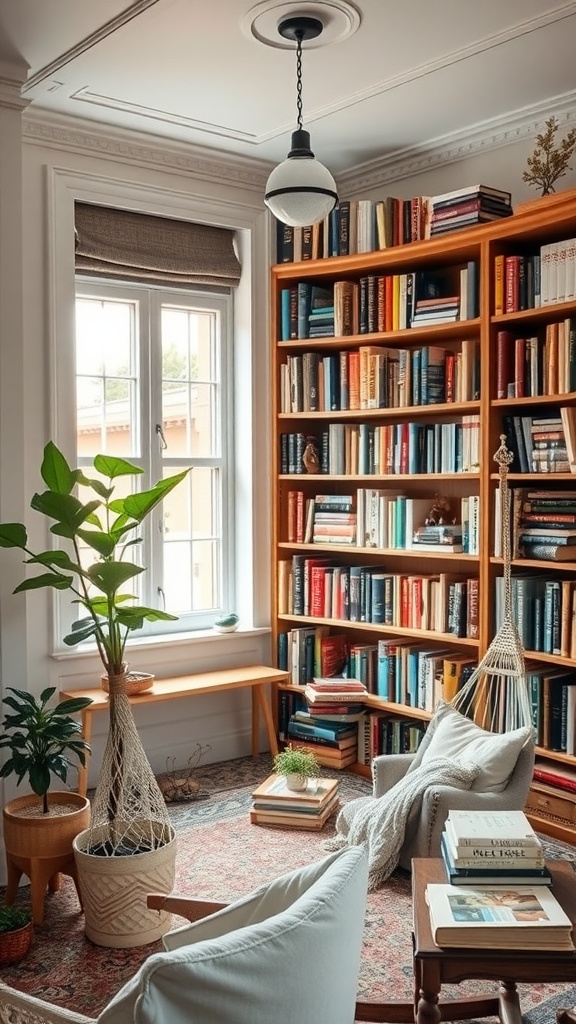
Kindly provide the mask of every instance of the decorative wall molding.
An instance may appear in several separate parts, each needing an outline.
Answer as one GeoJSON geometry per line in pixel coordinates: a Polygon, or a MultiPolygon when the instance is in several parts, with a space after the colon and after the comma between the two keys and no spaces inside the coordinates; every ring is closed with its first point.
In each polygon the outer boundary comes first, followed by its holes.
{"type": "Polygon", "coordinates": [[[52,118],[46,113],[30,112],[23,120],[23,141],[123,163],[144,165],[149,168],[189,175],[216,183],[239,186],[262,193],[272,165],[255,160],[180,143],[169,139],[164,140],[131,131],[123,132],[110,126],[105,128],[78,119],[52,118]]]}
{"type": "Polygon", "coordinates": [[[504,116],[484,121],[460,131],[442,136],[415,146],[405,148],[351,169],[337,176],[337,185],[342,195],[352,196],[383,185],[417,175],[494,150],[533,138],[543,127],[544,121],[555,114],[561,126],[572,127],[576,124],[576,90],[519,110],[510,112],[504,116]]]}
{"type": "Polygon", "coordinates": [[[28,69],[28,65],[24,62],[14,62],[0,61],[0,106],[6,108],[20,110],[24,110],[30,102],[22,97],[22,87],[26,80],[28,69]]]}

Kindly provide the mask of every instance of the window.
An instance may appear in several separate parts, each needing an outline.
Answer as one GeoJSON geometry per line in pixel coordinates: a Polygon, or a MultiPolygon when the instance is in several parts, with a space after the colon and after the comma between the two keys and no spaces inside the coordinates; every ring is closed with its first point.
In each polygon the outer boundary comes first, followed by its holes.
{"type": "Polygon", "coordinates": [[[232,296],[191,287],[181,290],[76,278],[76,425],[77,465],[89,465],[99,451],[124,457],[142,469],[144,473],[126,481],[126,487],[146,489],[162,477],[190,467],[190,475],[166,498],[161,507],[143,526],[142,543],[134,548],[147,570],[140,578],[139,600],[180,616],[176,623],[146,624],[147,632],[199,629],[211,626],[217,615],[233,605],[234,582],[230,574],[234,562],[230,491],[233,444],[232,429],[231,344],[232,296]]]}

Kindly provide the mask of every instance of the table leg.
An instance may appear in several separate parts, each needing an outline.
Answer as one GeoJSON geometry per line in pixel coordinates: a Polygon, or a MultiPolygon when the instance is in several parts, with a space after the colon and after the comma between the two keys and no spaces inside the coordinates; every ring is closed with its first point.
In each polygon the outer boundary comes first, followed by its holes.
{"type": "Polygon", "coordinates": [[[259,687],[253,686],[251,689],[251,702],[252,722],[251,726],[252,730],[252,754],[253,758],[257,757],[259,752],[259,710],[258,695],[259,687]]]}
{"type": "Polygon", "coordinates": [[[522,1018],[517,988],[515,982],[507,982],[501,981],[499,991],[499,1017],[502,1024],[521,1024],[522,1018]]]}
{"type": "Polygon", "coordinates": [[[263,683],[253,687],[253,689],[258,708],[262,713],[266,729],[271,754],[273,756],[277,754],[279,749],[269,696],[265,688],[270,684],[263,683]]]}
{"type": "Polygon", "coordinates": [[[440,1024],[441,1018],[441,1012],[438,1004],[439,996],[439,992],[426,992],[424,988],[420,988],[416,1009],[416,1024],[440,1024]]]}

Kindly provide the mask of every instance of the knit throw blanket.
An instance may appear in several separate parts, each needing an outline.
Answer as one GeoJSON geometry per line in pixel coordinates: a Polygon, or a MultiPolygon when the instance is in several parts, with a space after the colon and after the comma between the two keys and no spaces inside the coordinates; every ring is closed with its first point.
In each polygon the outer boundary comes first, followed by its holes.
{"type": "Polygon", "coordinates": [[[479,766],[471,763],[467,765],[445,758],[436,758],[410,772],[381,797],[361,797],[351,801],[341,809],[336,822],[336,835],[323,844],[325,849],[333,851],[349,846],[361,846],[365,848],[369,859],[368,891],[374,891],[391,875],[398,863],[408,816],[415,802],[421,803],[425,791],[434,786],[448,786],[461,790],[469,790],[480,770],[479,766]]]}

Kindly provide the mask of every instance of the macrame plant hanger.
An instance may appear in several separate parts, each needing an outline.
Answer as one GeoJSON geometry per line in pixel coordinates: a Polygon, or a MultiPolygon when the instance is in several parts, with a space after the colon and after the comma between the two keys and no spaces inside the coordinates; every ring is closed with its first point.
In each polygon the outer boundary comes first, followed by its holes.
{"type": "Polygon", "coordinates": [[[512,617],[512,606],[510,534],[510,509],[508,483],[508,469],[514,457],[505,445],[505,435],[500,435],[500,446],[492,458],[499,464],[502,532],[503,580],[504,614],[502,623],[478,666],[450,703],[452,707],[476,722],[479,726],[492,732],[502,733],[510,730],[533,725],[525,669],[523,645],[512,617]]]}

